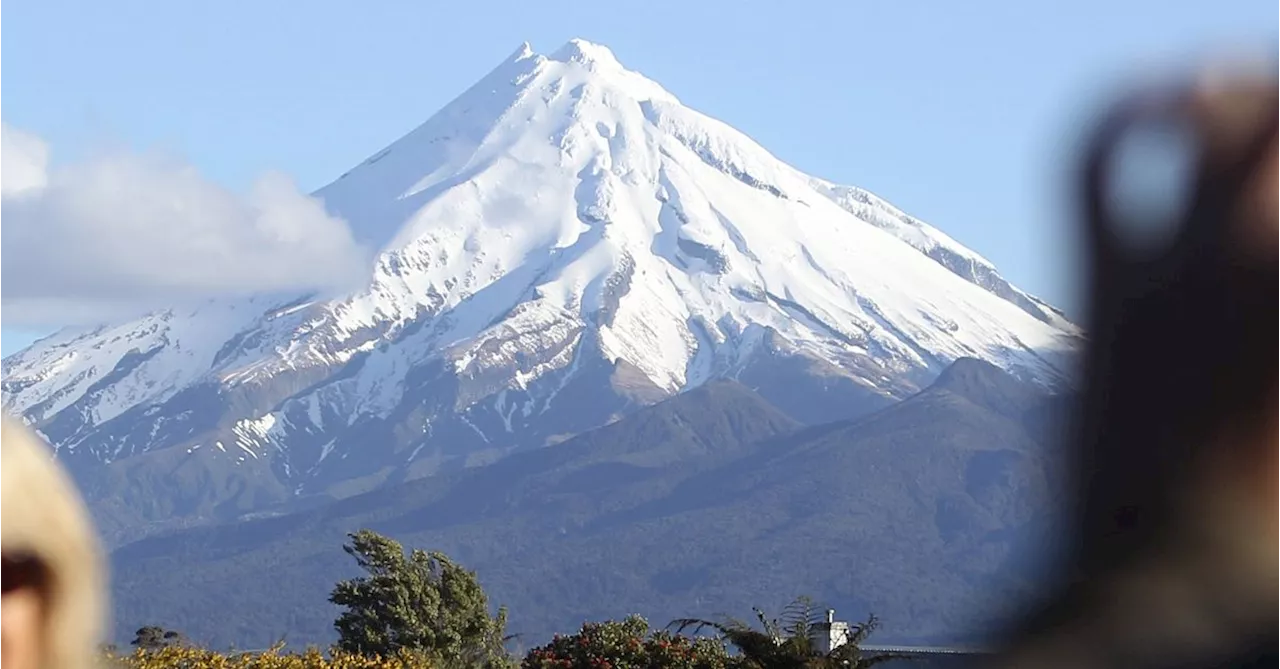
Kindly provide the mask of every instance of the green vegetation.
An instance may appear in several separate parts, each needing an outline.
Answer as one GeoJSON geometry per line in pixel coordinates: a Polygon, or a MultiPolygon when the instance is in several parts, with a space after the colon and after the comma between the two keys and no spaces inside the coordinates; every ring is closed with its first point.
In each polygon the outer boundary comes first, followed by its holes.
{"type": "Polygon", "coordinates": [[[335,582],[360,574],[350,558],[337,549],[356,528],[368,527],[405,543],[443,552],[480,574],[488,597],[509,607],[508,629],[533,644],[592,620],[618,619],[639,612],[653,621],[749,613],[753,605],[779,606],[799,593],[813,593],[841,611],[877,611],[893,643],[935,645],[979,643],[982,633],[1001,623],[1008,603],[1040,594],[1035,552],[1053,536],[1056,417],[1070,403],[1046,396],[995,369],[969,364],[918,395],[856,421],[800,429],[748,388],[730,383],[707,385],[551,447],[517,452],[488,465],[438,473],[362,495],[270,517],[183,530],[119,546],[111,556],[118,639],[127,641],[138,626],[158,621],[218,647],[266,648],[288,630],[290,644],[330,644],[336,611],[326,598],[335,582]],[[234,616],[209,615],[209,611],[236,611],[234,616]]]}
{"type": "Polygon", "coordinates": [[[728,669],[739,665],[738,658],[732,657],[723,640],[712,638],[692,638],[660,630],[651,632],[648,622],[639,616],[629,616],[626,620],[584,623],[578,633],[566,636],[557,635],[549,644],[531,650],[524,658],[520,669],[728,669]]]}
{"type": "Polygon", "coordinates": [[[785,609],[782,620],[768,620],[757,610],[761,631],[734,619],[717,622],[690,618],[673,621],[666,630],[651,630],[647,620],[633,615],[621,621],[587,622],[574,635],[557,635],[550,643],[532,649],[520,660],[505,649],[506,610],[490,616],[488,599],[474,572],[467,570],[442,553],[415,549],[406,554],[400,543],[367,529],[352,533],[343,547],[366,575],[337,582],[329,600],[343,609],[334,623],[340,639],[327,653],[315,648],[285,654],[283,641],[267,651],[221,653],[192,645],[182,633],[150,625],[137,630],[130,654],[120,655],[111,647],[104,652],[108,665],[124,669],[511,669],[686,669],[858,669],[901,657],[887,654],[864,655],[860,646],[877,626],[875,616],[852,628],[845,645],[823,653],[813,641],[819,623],[812,600],[801,598],[785,609]],[[715,636],[687,636],[682,633],[689,628],[714,630],[715,636]]]}
{"type": "Polygon", "coordinates": [[[104,666],[113,669],[438,669],[442,666],[420,653],[401,651],[389,656],[361,655],[334,649],[327,654],[314,647],[299,653],[287,653],[279,646],[263,652],[221,652],[195,647],[170,646],[151,650],[139,648],[130,654],[122,655],[107,651],[104,666]]]}
{"type": "Polygon", "coordinates": [[[475,575],[453,562],[444,553],[413,550],[407,557],[400,543],[369,530],[353,532],[343,549],[355,559],[366,576],[339,582],[332,591],[329,601],[345,608],[334,624],[339,634],[338,648],[349,653],[390,656],[405,650],[424,652],[446,665],[493,668],[509,665],[503,645],[507,611],[500,609],[496,617],[489,617],[487,598],[475,575]]]}
{"type": "Polygon", "coordinates": [[[696,632],[709,628],[716,631],[719,638],[738,649],[742,667],[754,669],[786,669],[796,667],[812,669],[862,669],[893,660],[905,659],[909,656],[891,653],[865,654],[862,649],[864,642],[878,626],[878,619],[872,614],[861,624],[850,625],[843,644],[828,650],[819,646],[817,634],[825,631],[820,611],[808,597],[799,597],[785,608],[780,618],[768,620],[762,610],[754,609],[761,628],[757,630],[747,623],[733,618],[717,621],[691,618],[676,620],[671,624],[679,633],[691,628],[696,632]]]}
{"type": "Polygon", "coordinates": [[[144,626],[136,631],[134,640],[129,645],[144,651],[153,651],[176,646],[188,646],[189,642],[182,633],[156,626],[144,626]]]}

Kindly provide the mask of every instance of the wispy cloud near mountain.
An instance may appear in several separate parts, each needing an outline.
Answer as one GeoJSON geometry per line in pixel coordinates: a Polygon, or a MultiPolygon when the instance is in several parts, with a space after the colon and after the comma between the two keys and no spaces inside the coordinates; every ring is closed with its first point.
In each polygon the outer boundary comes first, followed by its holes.
{"type": "Polygon", "coordinates": [[[45,325],[93,322],[190,300],[275,290],[349,289],[368,276],[370,253],[354,241],[347,223],[327,212],[321,202],[298,191],[290,179],[278,173],[263,174],[244,197],[205,178],[193,166],[157,153],[107,152],[67,165],[50,165],[50,149],[41,138],[5,124],[3,128],[3,303],[6,325],[45,325]]]}

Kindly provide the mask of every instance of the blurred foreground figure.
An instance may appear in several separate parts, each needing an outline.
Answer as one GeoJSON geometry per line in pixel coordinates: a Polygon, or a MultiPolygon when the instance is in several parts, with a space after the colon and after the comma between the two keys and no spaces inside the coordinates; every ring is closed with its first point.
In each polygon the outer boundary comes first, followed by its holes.
{"type": "Polygon", "coordinates": [[[997,667],[1072,668],[1277,667],[1278,545],[1277,481],[1278,257],[1277,87],[1275,79],[1215,78],[1180,89],[1134,96],[1106,117],[1087,146],[1080,186],[1089,255],[1091,317],[1083,399],[1074,434],[1072,543],[1063,555],[1059,596],[1029,617],[997,667]],[[1128,143],[1142,134],[1182,139],[1188,172],[1186,180],[1142,194],[1127,180],[1119,161],[1128,143]]]}
{"type": "Polygon", "coordinates": [[[105,619],[103,571],[100,551],[83,503],[69,478],[58,465],[48,447],[22,425],[4,417],[0,429],[0,548],[3,557],[2,596],[0,608],[0,665],[5,669],[85,669],[94,665],[105,619]]]}

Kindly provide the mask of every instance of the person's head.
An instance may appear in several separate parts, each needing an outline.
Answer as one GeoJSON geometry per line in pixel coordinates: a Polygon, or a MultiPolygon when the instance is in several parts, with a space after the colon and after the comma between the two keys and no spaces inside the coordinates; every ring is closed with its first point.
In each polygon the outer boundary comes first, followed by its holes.
{"type": "Polygon", "coordinates": [[[1273,505],[1277,492],[1277,383],[1269,364],[1275,351],[1280,198],[1277,194],[1276,83],[1273,75],[1255,78],[1246,71],[1230,78],[1199,76],[1188,85],[1139,91],[1125,97],[1094,129],[1080,172],[1082,226],[1090,253],[1091,340],[1086,350],[1087,380],[1074,437],[1075,525],[1062,568],[1060,591],[1018,629],[1001,667],[1202,666],[1221,660],[1251,661],[1275,650],[1278,516],[1273,505]],[[1119,159],[1126,142],[1145,129],[1178,136],[1189,168],[1185,182],[1162,184],[1168,207],[1126,206],[1149,204],[1151,191],[1127,188],[1119,159]],[[1153,228],[1174,233],[1150,238],[1129,233],[1153,228]]]}
{"type": "Polygon", "coordinates": [[[3,555],[3,591],[0,624],[0,663],[6,669],[83,669],[92,665],[105,623],[104,570],[99,547],[84,504],[68,476],[56,462],[50,449],[25,427],[5,416],[0,423],[0,551],[3,555]]]}

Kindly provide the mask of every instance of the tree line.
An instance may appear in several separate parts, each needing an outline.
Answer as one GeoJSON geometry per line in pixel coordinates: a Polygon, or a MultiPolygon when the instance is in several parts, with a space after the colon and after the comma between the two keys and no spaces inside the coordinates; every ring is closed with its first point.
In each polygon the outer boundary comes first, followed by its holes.
{"type": "Polygon", "coordinates": [[[858,669],[905,657],[893,653],[864,653],[861,646],[879,625],[874,615],[851,627],[844,643],[828,651],[814,635],[824,616],[807,596],[798,598],[774,619],[755,609],[756,625],[737,619],[677,619],[664,628],[653,629],[643,617],[633,615],[620,621],[585,622],[575,634],[560,635],[518,657],[506,649],[515,636],[506,633],[507,611],[503,606],[491,615],[488,598],[476,575],[440,552],[415,549],[407,553],[401,543],[366,528],[350,534],[342,549],[355,560],[364,575],[337,582],[328,599],[342,609],[334,624],[339,640],[326,653],[314,648],[301,653],[285,653],[283,642],[263,653],[222,653],[200,648],[179,632],[152,625],[138,629],[127,654],[108,648],[108,660],[128,669],[213,669],[311,669],[423,669],[858,669]]]}

